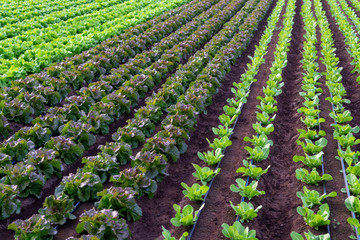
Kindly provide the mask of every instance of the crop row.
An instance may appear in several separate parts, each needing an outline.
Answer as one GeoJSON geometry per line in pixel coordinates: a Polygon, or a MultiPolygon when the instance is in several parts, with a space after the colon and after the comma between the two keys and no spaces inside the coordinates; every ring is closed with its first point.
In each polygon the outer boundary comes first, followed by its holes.
{"type": "MultiPolygon", "coordinates": [[[[341,68],[337,67],[339,60],[335,54],[334,42],[331,31],[323,10],[322,9],[322,3],[319,1],[315,1],[315,7],[321,34],[321,44],[322,48],[321,53],[323,57],[322,62],[326,68],[326,84],[330,93],[330,97],[326,99],[332,104],[332,111],[329,116],[335,121],[332,125],[334,129],[333,137],[338,143],[338,155],[337,157],[342,163],[345,185],[345,190],[348,196],[345,202],[346,207],[352,212],[352,218],[348,219],[349,224],[353,226],[355,230],[357,238],[358,240],[358,231],[360,226],[359,221],[355,218],[355,214],[358,215],[359,208],[357,206],[360,200],[357,198],[359,191],[357,173],[358,157],[360,156],[360,152],[353,150],[355,145],[359,144],[360,140],[355,138],[354,135],[359,132],[359,126],[351,127],[349,123],[353,118],[349,110],[345,110],[344,103],[350,103],[350,100],[344,98],[346,95],[346,91],[342,83],[341,68]],[[347,164],[347,168],[345,170],[345,163],[347,164]]],[[[335,1],[328,1],[331,7],[334,8],[336,4],[335,1]]],[[[341,10],[339,14],[342,14],[341,10]]]]}
{"type": "MultiPolygon", "coordinates": [[[[304,91],[299,94],[304,98],[303,107],[299,108],[298,112],[303,114],[306,117],[300,119],[306,127],[306,129],[298,129],[300,134],[298,138],[297,143],[302,147],[305,156],[301,156],[295,155],[293,159],[296,162],[301,162],[313,171],[310,172],[304,168],[300,168],[296,170],[296,178],[301,181],[309,185],[318,185],[320,182],[332,180],[331,175],[324,173],[323,149],[327,146],[327,141],[324,137],[326,133],[321,128],[321,123],[325,122],[325,118],[320,118],[319,97],[322,92],[319,81],[321,75],[318,71],[319,65],[316,61],[317,59],[316,40],[316,20],[311,9],[312,2],[306,0],[303,4],[301,14],[303,18],[306,33],[304,36],[305,40],[303,50],[303,58],[302,63],[303,71],[302,90],[304,91]],[[317,170],[318,167],[322,167],[322,177],[317,170]]],[[[309,190],[305,185],[302,192],[297,192],[297,196],[302,200],[302,206],[297,208],[298,213],[303,217],[306,224],[317,230],[321,226],[327,225],[329,228],[330,220],[330,212],[328,204],[324,202],[326,198],[338,196],[336,192],[326,194],[325,182],[324,185],[324,193],[321,195],[317,190],[309,190]],[[319,206],[319,210],[314,213],[314,206],[319,206]]],[[[314,239],[319,238],[326,239],[330,239],[330,233],[319,236],[315,235],[310,231],[304,234],[306,239],[314,239]]],[[[305,239],[299,234],[292,231],[291,236],[293,240],[300,240],[305,239]]]]}
{"type": "Polygon", "coordinates": [[[54,62],[61,61],[64,57],[73,55],[89,48],[106,39],[122,32],[126,29],[161,13],[166,10],[171,9],[186,1],[175,0],[163,2],[158,0],[148,1],[136,1],[130,0],[121,4],[115,5],[93,13],[76,17],[70,20],[57,23],[41,30],[37,29],[31,30],[13,38],[7,39],[1,41],[2,54],[0,74],[0,78],[2,86],[9,84],[10,80],[26,76],[29,73],[38,72],[49,65],[54,62]]]}

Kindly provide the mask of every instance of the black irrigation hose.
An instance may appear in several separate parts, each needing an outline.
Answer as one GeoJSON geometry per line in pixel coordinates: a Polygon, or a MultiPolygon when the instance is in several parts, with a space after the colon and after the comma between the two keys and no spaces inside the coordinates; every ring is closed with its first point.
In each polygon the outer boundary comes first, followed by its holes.
{"type": "MultiPolygon", "coordinates": [[[[350,197],[350,193],[347,180],[346,173],[345,165],[344,161],[342,157],[340,157],[341,164],[342,168],[342,171],[344,179],[346,192],[348,197],[350,197]]],[[[358,233],[358,229],[355,225],[354,227],[355,229],[356,239],[360,240],[360,238],[358,233]]],[[[352,217],[356,219],[355,213],[351,211],[351,213],[352,217]]],[[[334,104],[332,103],[331,102],[332,107],[332,111],[335,112],[334,104]]],[[[338,141],[338,149],[342,150],[341,149],[341,147],[338,141]]],[[[330,97],[333,98],[333,96],[331,92],[330,93],[330,97]]],[[[337,124],[336,120],[334,118],[334,123],[337,124]]]]}
{"type": "MultiPolygon", "coordinates": [[[[187,240],[190,240],[193,234],[199,219],[201,213],[203,208],[204,208],[205,204],[205,202],[210,191],[212,185],[216,176],[210,181],[209,188],[207,192],[204,197],[203,203],[201,205],[200,209],[198,210],[197,219],[194,224],[187,238],[187,240]]],[[[236,118],[234,123],[233,126],[233,130],[235,129],[237,123],[240,115],[242,114],[240,113],[236,118]]],[[[215,171],[218,169],[222,161],[222,158],[217,165],[215,169],[215,171]]],[[[247,95],[249,95],[250,91],[250,90],[252,83],[251,83],[247,91],[247,95]]],[[[244,104],[245,103],[241,103],[240,112],[242,111],[244,104]]],[[[225,148],[222,154],[224,155],[226,151],[226,148],[225,148]]],[[[230,136],[231,137],[234,132],[234,130],[233,132],[230,136]]]]}

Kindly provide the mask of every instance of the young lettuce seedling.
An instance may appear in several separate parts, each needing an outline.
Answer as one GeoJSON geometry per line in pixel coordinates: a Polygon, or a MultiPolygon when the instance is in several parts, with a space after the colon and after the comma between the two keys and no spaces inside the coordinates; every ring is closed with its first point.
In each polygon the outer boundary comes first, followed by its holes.
{"type": "Polygon", "coordinates": [[[200,166],[196,164],[192,164],[194,167],[196,171],[192,174],[196,179],[201,181],[203,185],[205,185],[210,181],[220,172],[221,168],[216,169],[215,171],[209,168],[210,167],[205,167],[201,168],[200,166]]]}
{"type": "Polygon", "coordinates": [[[243,160],[243,163],[244,167],[242,167],[238,168],[236,172],[239,173],[243,173],[243,176],[248,176],[253,179],[258,180],[259,180],[261,176],[267,172],[270,167],[269,165],[264,171],[262,168],[258,167],[255,166],[257,165],[252,165],[249,161],[245,160],[243,160]]]}
{"type": "Polygon", "coordinates": [[[306,183],[307,184],[311,185],[315,185],[317,186],[319,182],[324,181],[329,181],[333,179],[331,175],[327,174],[325,174],[322,176],[320,176],[315,167],[314,167],[310,173],[307,169],[301,168],[296,170],[296,178],[301,181],[306,183]]]}
{"type": "Polygon", "coordinates": [[[265,194],[265,191],[261,191],[257,190],[258,182],[259,181],[253,181],[247,186],[246,187],[246,183],[243,179],[239,178],[237,179],[236,180],[237,186],[233,184],[230,186],[230,190],[233,192],[237,192],[243,197],[245,197],[249,199],[250,200],[254,197],[265,194]]]}
{"type": "Polygon", "coordinates": [[[303,233],[305,234],[305,238],[302,237],[301,234],[294,232],[291,233],[291,236],[292,240],[323,240],[330,240],[330,234],[319,235],[315,235],[309,231],[308,233],[303,233]]]}
{"type": "Polygon", "coordinates": [[[310,168],[316,168],[320,166],[321,166],[322,162],[322,157],[324,153],[322,151],[315,155],[311,155],[309,156],[306,152],[305,154],[305,158],[304,156],[300,156],[296,155],[293,157],[293,161],[296,162],[303,162],[303,164],[310,168]]]}
{"type": "Polygon", "coordinates": [[[205,185],[201,186],[199,184],[195,183],[190,187],[185,183],[183,182],[182,181],[181,186],[185,188],[183,191],[184,196],[188,198],[192,201],[202,201],[204,200],[203,197],[207,192],[209,189],[209,187],[205,185]]]}
{"type": "Polygon", "coordinates": [[[330,213],[328,204],[324,204],[319,207],[319,211],[316,213],[310,209],[306,207],[299,207],[298,206],[297,211],[300,215],[304,217],[304,222],[305,220],[306,224],[318,230],[319,227],[322,226],[330,224],[330,220],[329,219],[330,213]]]}
{"type": "Polygon", "coordinates": [[[175,204],[174,203],[173,207],[176,212],[176,213],[175,217],[170,220],[172,224],[176,227],[183,226],[189,226],[194,224],[198,217],[198,213],[200,210],[194,212],[193,206],[189,205],[184,206],[183,211],[179,205],[175,204]]]}
{"type": "Polygon", "coordinates": [[[261,206],[260,206],[255,209],[254,210],[254,206],[251,203],[243,202],[235,206],[230,200],[230,204],[231,206],[234,210],[237,216],[238,215],[240,217],[240,221],[243,223],[245,221],[250,221],[256,217],[257,216],[257,212],[263,207],[261,206]]]}
{"type": "Polygon", "coordinates": [[[197,153],[198,157],[206,163],[211,166],[216,164],[219,163],[224,156],[222,153],[222,149],[221,148],[217,148],[214,153],[214,150],[202,153],[200,152],[197,153]]]}
{"type": "Polygon", "coordinates": [[[241,239],[246,240],[258,240],[258,238],[256,238],[256,231],[254,230],[250,230],[250,232],[248,227],[245,228],[240,222],[237,221],[236,220],[232,226],[230,226],[227,224],[226,223],[222,224],[222,228],[223,228],[222,232],[224,236],[231,239],[232,240],[237,240],[241,239]]]}
{"type": "MultiPolygon", "coordinates": [[[[171,236],[171,233],[166,229],[162,226],[163,231],[162,234],[164,238],[164,240],[176,240],[176,238],[171,236]]],[[[188,237],[188,232],[184,232],[180,238],[178,239],[181,240],[186,240],[187,235],[188,237]]]]}
{"type": "Polygon", "coordinates": [[[354,212],[358,217],[360,214],[360,199],[357,197],[353,196],[349,196],[345,201],[345,205],[348,209],[349,211],[354,212]]]}
{"type": "Polygon", "coordinates": [[[310,190],[304,186],[303,189],[304,193],[300,192],[297,192],[297,196],[302,200],[303,206],[308,208],[312,208],[316,205],[321,205],[326,198],[331,197],[336,197],[337,195],[337,193],[336,192],[332,192],[328,194],[324,194],[320,196],[319,192],[315,190],[310,190]]]}

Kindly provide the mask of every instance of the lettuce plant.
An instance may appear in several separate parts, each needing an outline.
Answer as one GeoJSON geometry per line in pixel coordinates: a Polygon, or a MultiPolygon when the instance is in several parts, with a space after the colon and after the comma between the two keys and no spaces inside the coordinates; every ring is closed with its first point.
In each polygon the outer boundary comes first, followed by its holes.
{"type": "Polygon", "coordinates": [[[15,99],[9,102],[10,101],[4,100],[0,101],[0,108],[5,117],[9,120],[14,120],[12,121],[28,124],[33,120],[32,115],[34,114],[34,110],[29,104],[25,103],[18,98],[15,98],[15,99]]]}
{"type": "Polygon", "coordinates": [[[345,135],[335,136],[334,135],[334,139],[336,139],[342,148],[346,148],[351,147],[360,143],[360,139],[356,139],[353,135],[352,133],[349,133],[345,135]]]}
{"type": "Polygon", "coordinates": [[[248,176],[253,179],[258,180],[259,180],[262,175],[268,172],[269,166],[265,169],[263,169],[260,167],[255,167],[257,166],[250,163],[252,162],[245,160],[243,160],[243,163],[244,167],[241,167],[236,170],[237,173],[242,173],[244,177],[245,176],[248,176]]]}
{"type": "Polygon", "coordinates": [[[98,114],[98,113],[94,111],[90,111],[87,116],[84,116],[80,118],[80,120],[81,122],[89,124],[91,126],[90,131],[91,132],[104,135],[109,133],[109,126],[112,122],[113,124],[113,120],[109,115],[105,114],[98,114]]]}
{"type": "Polygon", "coordinates": [[[3,183],[5,184],[14,185],[18,186],[18,192],[19,190],[18,196],[22,197],[26,197],[30,195],[34,195],[39,199],[42,188],[45,183],[44,176],[36,172],[34,166],[28,165],[22,162],[15,165],[11,168],[4,170],[6,175],[5,179],[3,183]]]}
{"type": "Polygon", "coordinates": [[[330,224],[330,220],[329,219],[330,213],[328,204],[325,203],[319,207],[319,211],[316,213],[310,209],[306,207],[299,207],[298,206],[297,211],[300,215],[304,217],[304,222],[305,220],[306,224],[318,230],[319,227],[322,226],[330,224]]]}
{"type": "Polygon", "coordinates": [[[145,172],[145,176],[151,179],[153,179],[159,182],[166,176],[168,175],[166,171],[167,164],[167,160],[165,156],[161,154],[158,154],[154,152],[147,151],[145,152],[140,152],[134,157],[132,157],[131,166],[134,168],[138,168],[143,172],[145,172]]]}
{"type": "Polygon", "coordinates": [[[324,153],[325,152],[321,151],[320,152],[314,155],[307,155],[309,154],[305,153],[305,158],[304,156],[300,156],[296,155],[293,157],[293,161],[296,162],[301,162],[305,165],[310,168],[316,168],[322,165],[322,157],[324,153]]]}
{"type": "Polygon", "coordinates": [[[129,127],[137,128],[143,132],[145,136],[146,137],[150,137],[152,133],[153,133],[155,129],[155,125],[150,119],[146,118],[135,118],[127,120],[127,122],[129,127]]]}
{"type": "Polygon", "coordinates": [[[184,197],[186,197],[190,199],[192,201],[202,201],[203,199],[203,195],[205,195],[209,189],[209,187],[205,185],[200,186],[199,184],[195,183],[190,187],[185,183],[183,182],[182,181],[181,186],[185,188],[185,190],[183,190],[184,197]]]}
{"type": "Polygon", "coordinates": [[[29,152],[26,157],[24,161],[24,163],[35,167],[38,172],[43,175],[44,175],[45,179],[50,179],[54,173],[55,174],[60,178],[61,177],[61,173],[63,169],[60,159],[57,158],[58,154],[58,152],[51,150],[41,148],[34,151],[29,152]]]}
{"type": "Polygon", "coordinates": [[[341,149],[338,149],[338,156],[335,157],[338,159],[343,158],[346,163],[350,166],[355,163],[358,163],[358,160],[360,156],[360,152],[358,151],[351,151],[353,150],[349,147],[348,146],[345,150],[341,149]]]}
{"type": "Polygon", "coordinates": [[[179,205],[175,204],[174,203],[173,207],[176,212],[176,213],[175,217],[170,220],[172,224],[176,227],[183,226],[190,226],[194,224],[198,217],[198,214],[199,210],[194,212],[194,210],[192,206],[190,205],[186,205],[182,210],[181,207],[179,205]]]}
{"type": "Polygon", "coordinates": [[[70,196],[68,197],[77,201],[85,202],[89,200],[95,200],[98,198],[96,194],[103,189],[103,186],[99,177],[99,176],[89,172],[83,172],[79,170],[76,174],[70,173],[69,176],[65,176],[59,186],[55,190],[55,197],[66,196],[70,196]]]}
{"type": "Polygon", "coordinates": [[[21,209],[21,203],[16,197],[18,193],[17,186],[13,185],[8,185],[0,183],[0,211],[1,209],[0,216],[0,220],[6,219],[6,218],[10,217],[13,213],[19,214],[21,209]]]}
{"type": "Polygon", "coordinates": [[[67,137],[72,137],[75,142],[80,143],[81,143],[85,150],[88,150],[90,146],[92,146],[96,141],[96,137],[93,135],[89,133],[91,128],[91,126],[87,124],[84,124],[80,122],[69,121],[69,122],[59,128],[59,132],[60,131],[62,136],[67,137]]]}
{"type": "Polygon", "coordinates": [[[344,123],[352,121],[353,117],[351,116],[351,112],[348,110],[345,111],[341,113],[338,113],[332,112],[328,115],[331,117],[339,124],[344,124],[344,123]]]}
{"type": "Polygon", "coordinates": [[[6,139],[9,135],[12,130],[12,129],[9,123],[4,115],[0,115],[0,133],[3,137],[4,138],[6,139]]]}
{"type": "Polygon", "coordinates": [[[71,213],[73,211],[74,207],[74,201],[73,199],[69,199],[67,196],[58,198],[53,195],[50,195],[50,196],[46,198],[43,204],[43,208],[39,209],[39,213],[45,216],[45,219],[49,221],[54,225],[59,224],[57,225],[61,225],[65,224],[67,219],[71,219],[72,220],[77,218],[71,213]]]}
{"type": "Polygon", "coordinates": [[[305,130],[303,129],[299,129],[297,130],[300,134],[298,138],[299,139],[303,138],[313,140],[311,141],[317,140],[326,135],[325,131],[322,130],[318,131],[309,129],[305,130]]]}
{"type": "Polygon", "coordinates": [[[256,146],[253,148],[247,146],[244,148],[247,152],[248,150],[249,155],[248,159],[256,162],[260,162],[264,160],[268,157],[270,150],[270,144],[266,144],[264,147],[260,147],[256,146]]]}
{"type": "Polygon", "coordinates": [[[353,166],[349,165],[346,169],[346,173],[349,174],[353,174],[357,176],[360,176],[360,164],[359,162],[354,165],[353,166]]]}
{"type": "Polygon", "coordinates": [[[307,184],[311,185],[315,185],[317,186],[319,182],[324,181],[329,181],[333,179],[331,175],[327,174],[325,174],[322,176],[320,176],[315,167],[314,167],[310,173],[307,169],[301,168],[296,170],[296,178],[301,181],[306,183],[307,184]]]}
{"type": "Polygon", "coordinates": [[[250,230],[250,232],[248,227],[245,228],[240,222],[237,221],[236,220],[232,226],[230,226],[227,224],[226,223],[222,224],[222,232],[224,236],[232,240],[236,240],[240,239],[245,240],[258,240],[258,238],[256,238],[256,231],[254,230],[250,230]]]}
{"type": "Polygon", "coordinates": [[[83,155],[84,150],[81,145],[76,144],[72,139],[73,138],[67,138],[63,136],[59,136],[55,137],[51,137],[51,139],[47,142],[46,143],[44,147],[46,149],[50,149],[58,152],[59,153],[59,157],[63,160],[65,164],[71,164],[73,163],[79,158],[83,155]]]}
{"type": "Polygon", "coordinates": [[[310,232],[304,233],[305,237],[304,239],[301,235],[301,234],[294,232],[291,233],[291,236],[292,240],[330,240],[330,234],[326,233],[328,234],[319,235],[315,235],[309,231],[310,232]]]}
{"type": "Polygon", "coordinates": [[[28,152],[32,151],[35,149],[35,145],[32,141],[28,141],[24,139],[13,140],[15,139],[11,138],[9,138],[11,139],[8,139],[2,144],[0,148],[0,152],[9,156],[14,160],[19,162],[24,160],[28,152]]]}
{"type": "Polygon", "coordinates": [[[360,214],[360,199],[357,197],[353,196],[349,196],[345,201],[345,205],[349,211],[354,212],[358,217],[360,214]]]}
{"type": "Polygon", "coordinates": [[[306,116],[305,119],[301,118],[301,122],[302,122],[309,128],[315,128],[319,127],[320,124],[325,122],[325,119],[324,118],[320,118],[317,116],[313,117],[315,116],[306,116]]]}
{"type": "Polygon", "coordinates": [[[273,104],[275,103],[268,103],[260,102],[260,105],[257,105],[256,107],[263,112],[265,112],[269,114],[272,114],[278,111],[278,109],[276,105],[273,104]]]}
{"type": "Polygon", "coordinates": [[[126,127],[124,128],[119,128],[119,130],[115,133],[114,133],[112,137],[114,141],[119,142],[124,142],[130,145],[132,149],[134,149],[138,147],[140,143],[145,141],[145,136],[143,132],[139,129],[135,127],[126,127]]]}
{"type": "Polygon", "coordinates": [[[103,209],[108,209],[117,210],[120,217],[125,217],[129,221],[136,221],[140,219],[142,215],[142,211],[140,207],[136,204],[135,198],[136,192],[130,188],[110,187],[109,189],[105,189],[102,191],[97,193],[98,196],[102,198],[99,201],[95,203],[95,207],[100,210],[103,209]]]}
{"type": "Polygon", "coordinates": [[[268,135],[262,134],[258,135],[260,136],[253,136],[252,138],[246,137],[244,139],[245,142],[251,142],[252,144],[252,145],[262,148],[264,148],[268,143],[271,147],[273,144],[272,140],[269,140],[267,136],[268,135]]]}
{"type": "MultiPolygon", "coordinates": [[[[360,180],[353,174],[348,174],[347,176],[347,180],[349,185],[349,189],[352,194],[356,196],[360,196],[360,180]]],[[[342,189],[342,192],[346,192],[345,189],[342,189]]]]}
{"type": "Polygon", "coordinates": [[[326,198],[331,197],[336,197],[337,195],[337,193],[336,192],[332,192],[328,194],[323,194],[320,196],[319,192],[315,190],[310,190],[304,186],[303,189],[303,193],[301,192],[297,192],[297,196],[302,200],[303,206],[308,208],[312,208],[316,205],[321,205],[326,198]]]}
{"type": "Polygon", "coordinates": [[[233,131],[233,129],[228,127],[228,126],[219,125],[218,128],[212,128],[213,133],[221,138],[226,137],[230,137],[232,135],[233,131]]]}
{"type": "Polygon", "coordinates": [[[59,127],[65,123],[66,119],[65,115],[58,113],[60,114],[54,114],[48,113],[50,114],[42,115],[38,117],[32,121],[33,125],[38,124],[44,128],[46,128],[50,129],[52,133],[59,133],[59,127]]]}
{"type": "MultiPolygon", "coordinates": [[[[162,234],[164,238],[164,240],[178,240],[174,237],[172,237],[170,232],[162,226],[163,231],[162,234]]],[[[186,240],[187,235],[188,237],[188,232],[184,232],[180,238],[178,239],[181,240],[186,240]]]]}
{"type": "Polygon", "coordinates": [[[220,139],[216,138],[214,139],[213,143],[209,143],[211,142],[207,139],[208,142],[210,147],[211,148],[215,150],[221,148],[219,149],[223,150],[227,147],[231,146],[232,145],[232,141],[226,136],[220,139]]]}
{"type": "Polygon", "coordinates": [[[157,187],[157,183],[153,180],[147,177],[146,177],[145,173],[140,170],[139,168],[133,169],[134,168],[130,168],[122,171],[117,175],[111,176],[110,181],[113,182],[116,187],[122,187],[124,188],[129,187],[133,189],[134,191],[138,192],[138,197],[140,197],[146,194],[151,198],[153,197],[156,191],[157,187]]]}
{"type": "Polygon", "coordinates": [[[263,112],[261,113],[257,112],[256,117],[257,121],[258,121],[264,126],[271,124],[271,122],[275,120],[276,114],[275,114],[270,118],[269,114],[267,112],[263,112]]]}
{"type": "Polygon", "coordinates": [[[242,179],[241,178],[237,178],[236,180],[237,186],[234,184],[233,183],[230,187],[230,190],[233,192],[237,192],[243,197],[245,197],[249,199],[250,200],[254,197],[265,194],[265,191],[261,191],[257,190],[258,182],[259,181],[253,181],[247,186],[246,187],[246,182],[242,179]]]}
{"type": "Polygon", "coordinates": [[[358,126],[352,127],[348,124],[344,125],[338,124],[334,124],[330,125],[334,128],[334,137],[344,135],[346,135],[350,133],[355,133],[353,134],[359,133],[360,129],[360,127],[358,126]]]}
{"type": "Polygon", "coordinates": [[[250,203],[244,202],[242,202],[235,206],[230,200],[230,204],[238,217],[239,215],[240,220],[243,224],[244,221],[250,221],[254,219],[257,215],[258,211],[263,207],[261,206],[260,206],[255,209],[254,210],[254,206],[249,202],[250,203]]]}
{"type": "Polygon", "coordinates": [[[119,217],[118,211],[113,211],[109,209],[105,209],[98,211],[94,209],[90,209],[92,210],[87,211],[80,215],[80,222],[76,228],[76,232],[81,233],[85,231],[90,234],[94,235],[100,239],[113,239],[124,240],[128,239],[129,235],[130,235],[128,227],[125,220],[119,217]]]}
{"type": "Polygon", "coordinates": [[[173,161],[177,161],[180,157],[180,152],[177,146],[176,145],[176,140],[170,137],[163,137],[156,135],[153,137],[148,139],[142,150],[142,152],[147,151],[155,151],[156,153],[165,155],[167,159],[172,159],[173,161]]]}
{"type": "Polygon", "coordinates": [[[41,127],[39,124],[36,124],[32,127],[24,127],[14,134],[14,140],[23,139],[34,142],[37,148],[38,147],[42,146],[50,139],[51,133],[51,131],[49,129],[41,127]]]}
{"type": "Polygon", "coordinates": [[[210,167],[205,167],[201,168],[200,166],[196,164],[191,164],[194,166],[195,170],[195,171],[192,175],[204,185],[205,185],[215,177],[220,172],[221,168],[216,169],[215,171],[209,168],[210,167]]]}
{"type": "Polygon", "coordinates": [[[128,161],[129,160],[131,155],[132,155],[132,150],[130,145],[124,142],[120,142],[122,141],[118,142],[106,142],[106,144],[105,145],[101,145],[98,147],[101,151],[101,155],[109,155],[115,157],[116,157],[118,163],[120,163],[120,165],[125,165],[128,161]]]}
{"type": "Polygon", "coordinates": [[[274,131],[274,127],[273,124],[270,124],[265,127],[262,126],[261,123],[258,122],[252,125],[252,126],[256,133],[259,134],[263,134],[268,135],[272,132],[274,131]]]}
{"type": "Polygon", "coordinates": [[[32,239],[36,239],[49,240],[53,239],[53,236],[56,235],[57,231],[56,230],[52,225],[50,221],[46,219],[44,215],[34,214],[36,215],[32,215],[29,219],[23,220],[17,220],[12,223],[8,226],[8,229],[15,231],[15,240],[32,239]]]}
{"type": "Polygon", "coordinates": [[[82,162],[84,165],[82,172],[90,172],[95,174],[99,176],[101,180],[102,184],[103,183],[107,180],[109,176],[117,174],[120,172],[118,165],[117,160],[116,158],[109,155],[103,154],[105,155],[98,155],[82,158],[82,162]]]}
{"type": "Polygon", "coordinates": [[[202,153],[200,152],[197,153],[198,157],[206,163],[211,166],[211,165],[215,165],[215,164],[219,163],[224,156],[222,153],[222,149],[221,148],[217,148],[217,149],[210,151],[202,153]]]}
{"type": "Polygon", "coordinates": [[[188,146],[187,145],[184,141],[189,140],[189,136],[186,131],[185,131],[180,128],[170,124],[171,125],[162,125],[162,128],[165,130],[159,131],[156,135],[156,137],[169,138],[173,139],[176,141],[176,145],[179,150],[180,154],[182,154],[186,152],[188,146]]]}
{"type": "Polygon", "coordinates": [[[301,146],[303,148],[304,152],[313,155],[319,153],[327,144],[327,139],[323,137],[318,140],[314,142],[309,139],[305,139],[305,142],[303,142],[299,140],[297,140],[297,144],[301,146]]]}

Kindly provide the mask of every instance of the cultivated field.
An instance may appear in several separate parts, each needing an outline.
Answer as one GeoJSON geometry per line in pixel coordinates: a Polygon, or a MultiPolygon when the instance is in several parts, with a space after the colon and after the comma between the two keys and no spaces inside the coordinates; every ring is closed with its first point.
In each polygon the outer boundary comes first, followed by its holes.
{"type": "Polygon", "coordinates": [[[290,239],[327,240],[360,239],[360,106],[360,3],[356,0],[151,0],[143,1],[127,0],[97,1],[93,0],[12,2],[3,0],[0,21],[0,79],[2,86],[0,93],[0,233],[1,239],[133,239],[201,240],[205,239],[262,240],[290,239]]]}

